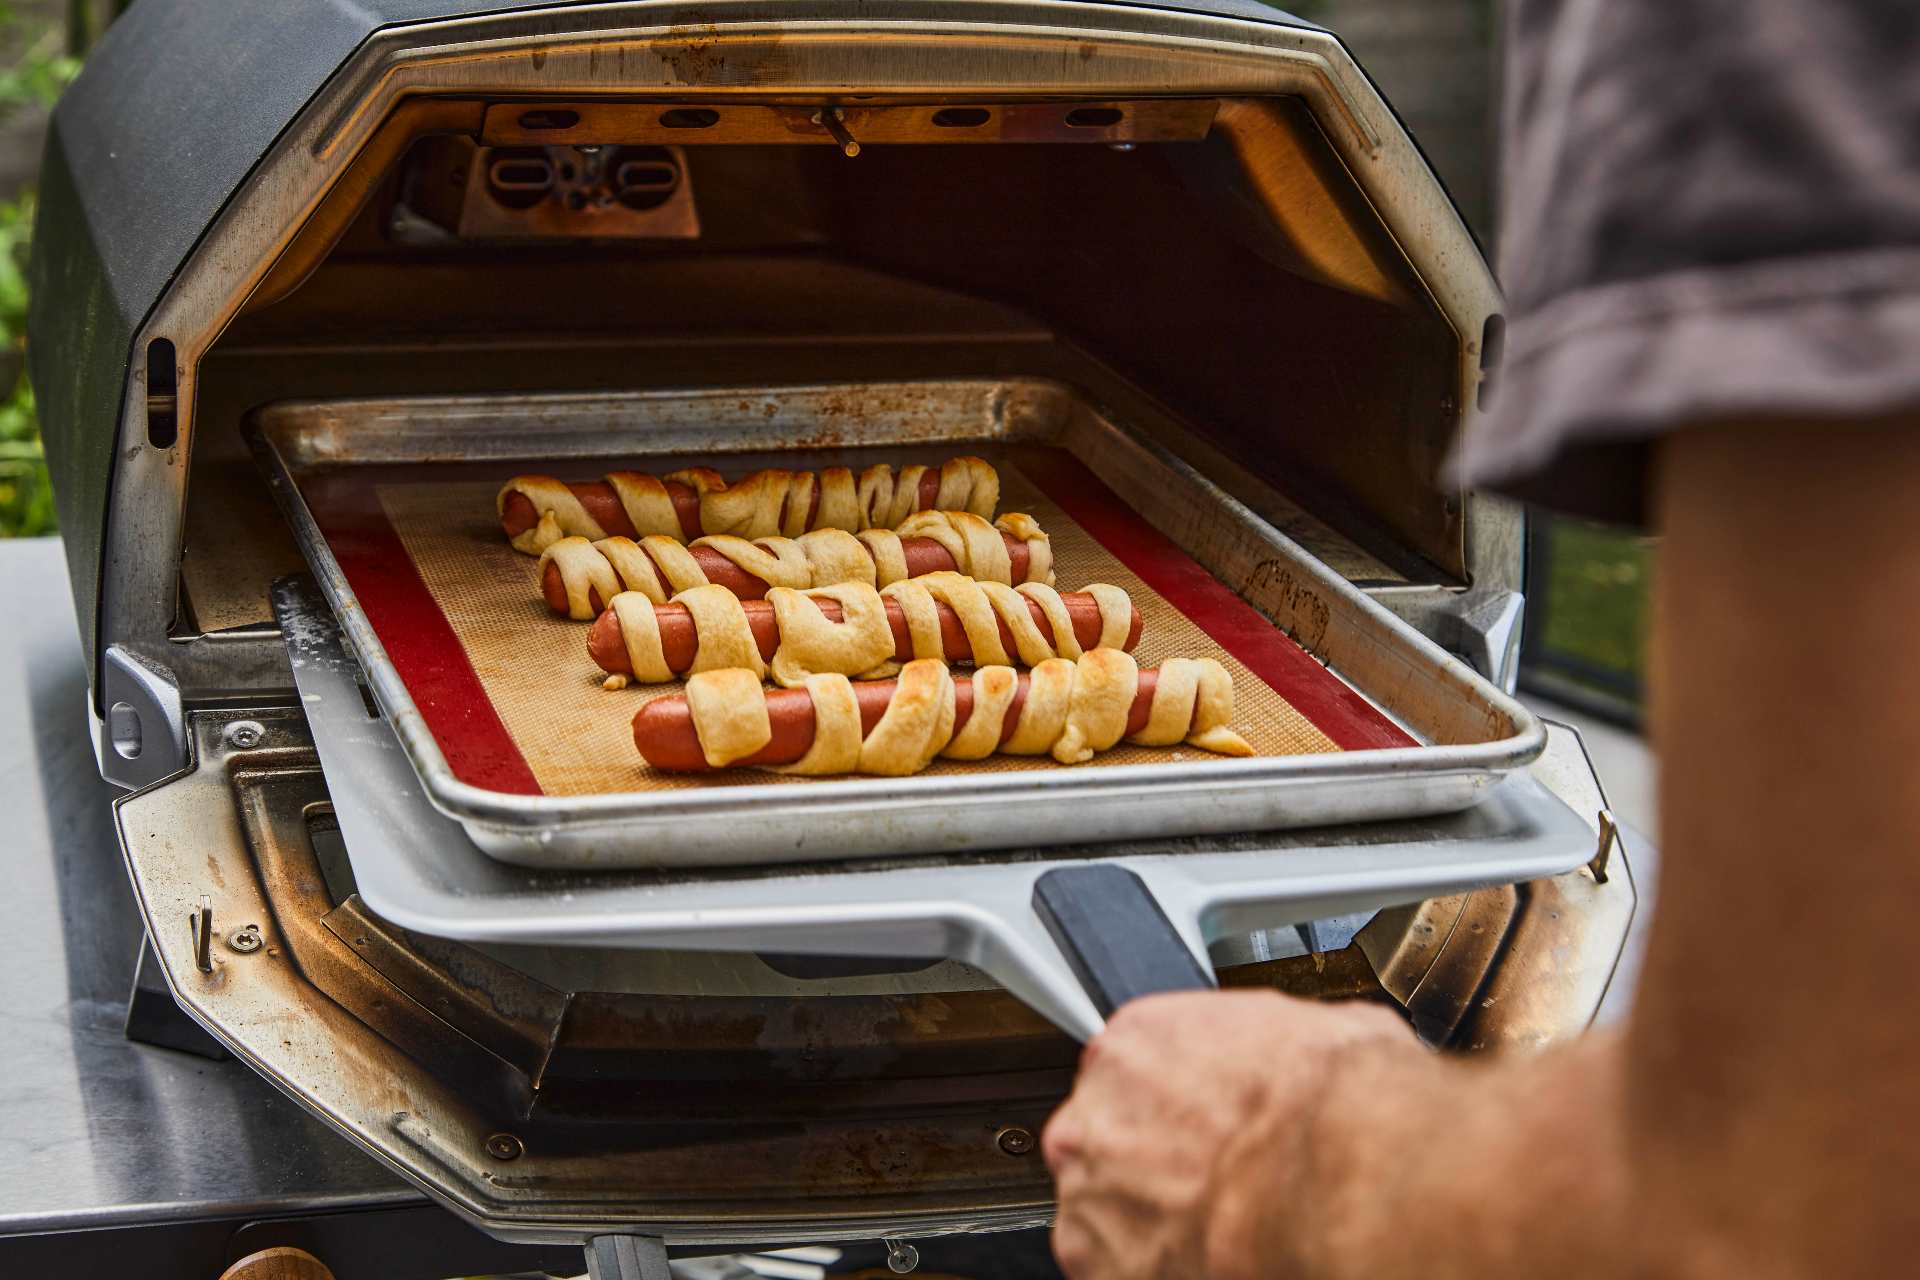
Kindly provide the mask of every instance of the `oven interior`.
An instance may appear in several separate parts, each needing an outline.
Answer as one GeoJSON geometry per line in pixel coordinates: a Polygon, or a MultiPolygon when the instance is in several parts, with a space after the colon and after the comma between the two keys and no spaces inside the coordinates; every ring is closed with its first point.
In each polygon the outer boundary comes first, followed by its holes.
{"type": "Polygon", "coordinates": [[[200,364],[176,636],[270,629],[267,585],[301,564],[238,428],[248,409],[274,399],[380,394],[768,385],[966,375],[1046,375],[1176,427],[1175,449],[1354,581],[1370,586],[1462,586],[1468,575],[1461,496],[1436,480],[1463,403],[1461,345],[1299,99],[903,106],[846,113],[844,128],[878,137],[849,157],[794,110],[600,104],[584,123],[568,108],[418,98],[395,110],[200,364]],[[557,120],[568,142],[532,142],[557,120]]]}

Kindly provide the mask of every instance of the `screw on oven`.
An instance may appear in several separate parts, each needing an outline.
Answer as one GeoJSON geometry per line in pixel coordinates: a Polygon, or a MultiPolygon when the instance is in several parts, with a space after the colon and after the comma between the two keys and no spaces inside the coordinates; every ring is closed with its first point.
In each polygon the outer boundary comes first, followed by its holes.
{"type": "Polygon", "coordinates": [[[250,924],[234,932],[227,940],[227,944],[231,950],[241,954],[250,954],[259,950],[263,944],[262,935],[257,925],[250,924]]]}
{"type": "Polygon", "coordinates": [[[507,1133],[495,1133],[486,1139],[484,1145],[487,1154],[497,1160],[510,1161],[518,1158],[525,1151],[522,1142],[514,1135],[507,1133]]]}
{"type": "Polygon", "coordinates": [[[996,1135],[996,1143],[1001,1150],[1009,1155],[1022,1156],[1031,1152],[1035,1146],[1034,1136],[1030,1130],[1020,1126],[1008,1126],[1000,1129],[996,1135]]]}
{"type": "Polygon", "coordinates": [[[250,749],[259,745],[264,737],[264,727],[258,722],[248,720],[234,722],[226,728],[224,736],[230,746],[240,749],[250,749]]]}
{"type": "Polygon", "coordinates": [[[887,1263],[890,1270],[896,1274],[908,1274],[917,1268],[919,1261],[919,1255],[916,1247],[904,1241],[887,1239],[883,1241],[888,1250],[887,1263]]]}

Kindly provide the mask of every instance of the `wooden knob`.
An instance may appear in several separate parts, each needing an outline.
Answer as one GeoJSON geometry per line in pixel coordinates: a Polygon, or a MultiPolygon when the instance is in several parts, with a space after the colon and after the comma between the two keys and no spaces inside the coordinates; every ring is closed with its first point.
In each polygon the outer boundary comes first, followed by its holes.
{"type": "Polygon", "coordinates": [[[335,1280],[332,1271],[310,1253],[294,1247],[276,1247],[257,1252],[235,1262],[222,1273],[220,1280],[335,1280]]]}

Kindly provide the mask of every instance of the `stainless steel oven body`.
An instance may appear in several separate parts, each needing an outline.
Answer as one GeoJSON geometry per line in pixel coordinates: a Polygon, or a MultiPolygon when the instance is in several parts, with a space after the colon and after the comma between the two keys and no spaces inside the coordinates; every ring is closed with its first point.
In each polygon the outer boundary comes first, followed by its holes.
{"type": "MultiPolygon", "coordinates": [[[[1071,1081],[1074,1043],[969,964],[451,941],[401,928],[366,908],[268,595],[274,581],[306,566],[240,428],[271,402],[407,397],[696,394],[705,389],[1003,379],[1063,386],[1129,424],[1262,527],[1510,692],[1520,616],[1521,516],[1511,505],[1443,483],[1441,459],[1496,377],[1500,295],[1471,236],[1402,126],[1334,34],[1264,6],[953,0],[528,4],[375,0],[353,6],[148,0],[118,22],[53,118],[35,243],[32,365],[91,679],[89,714],[103,775],[126,788],[118,826],[156,951],[179,1001],[240,1057],[373,1154],[498,1236],[563,1241],[633,1230],[692,1245],[972,1230],[1045,1220],[1051,1195],[1032,1138],[1071,1081]]],[[[1600,1005],[1633,911],[1635,892],[1577,738],[1551,726],[1524,780],[1594,838],[1591,866],[1293,930],[1238,917],[1203,939],[1222,983],[1393,1002],[1432,1044],[1534,1046],[1578,1033],[1600,1005]]],[[[1285,837],[1317,859],[1368,846],[1443,852],[1501,838],[1499,807],[1285,837]]],[[[510,911],[519,895],[644,893],[644,884],[489,864],[484,911],[510,911]]],[[[1258,839],[1217,834],[1131,855],[1225,857],[1258,839]]]]}

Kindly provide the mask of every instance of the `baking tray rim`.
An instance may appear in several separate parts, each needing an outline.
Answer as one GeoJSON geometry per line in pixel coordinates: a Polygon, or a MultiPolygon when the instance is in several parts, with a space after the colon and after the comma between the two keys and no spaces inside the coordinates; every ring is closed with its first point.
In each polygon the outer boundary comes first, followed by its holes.
{"type": "Polygon", "coordinates": [[[1064,955],[1032,907],[1032,891],[1039,875],[1094,860],[1125,867],[1138,876],[1199,963],[1211,968],[1209,945],[1218,938],[1305,920],[1560,874],[1592,859],[1593,827],[1531,767],[1489,788],[1485,803],[1454,812],[1384,822],[1182,839],[1080,840],[1065,848],[988,851],[958,859],[924,855],[902,860],[829,859],[802,866],[577,869],[563,879],[528,875],[485,850],[460,823],[426,801],[391,723],[366,719],[356,690],[359,666],[313,579],[302,574],[275,585],[275,613],[284,621],[308,730],[362,899],[381,917],[422,934],[478,942],[598,947],[655,947],[955,958],[979,968],[1044,1015],[1083,1039],[1098,1030],[1100,1018],[1064,955]]]}
{"type": "MultiPolygon", "coordinates": [[[[978,803],[1005,804],[1017,789],[1083,798],[1176,790],[1191,798],[1196,788],[1388,781],[1395,778],[1494,777],[1528,765],[1546,748],[1546,729],[1530,711],[1317,560],[1311,553],[1151,439],[1131,431],[1077,388],[1045,378],[1011,376],[667,390],[304,398],[270,402],[249,412],[246,434],[268,472],[270,486],[373,691],[435,807],[452,818],[508,833],[547,833],[634,819],[712,819],[751,807],[757,822],[811,819],[844,807],[872,816],[876,810],[978,803]],[[456,777],[349,584],[310,508],[279,438],[300,414],[407,405],[496,409],[502,404],[625,406],[705,400],[832,395],[854,389],[955,386],[1047,388],[1085,403],[1165,466],[1198,483],[1240,523],[1258,528],[1264,538],[1289,553],[1292,566],[1437,667],[1455,667],[1515,730],[1494,741],[1264,757],[1119,765],[1103,769],[880,778],[841,778],[667,791],[601,793],[578,796],[524,795],[477,786],[456,777]]],[[[413,459],[391,453],[373,461],[334,456],[329,467],[588,458],[595,455],[541,450],[542,435],[521,434],[525,448],[413,459]]],[[[608,428],[605,455],[618,455],[619,428],[608,428]]],[[[390,448],[405,435],[388,426],[381,442],[390,448]]]]}

